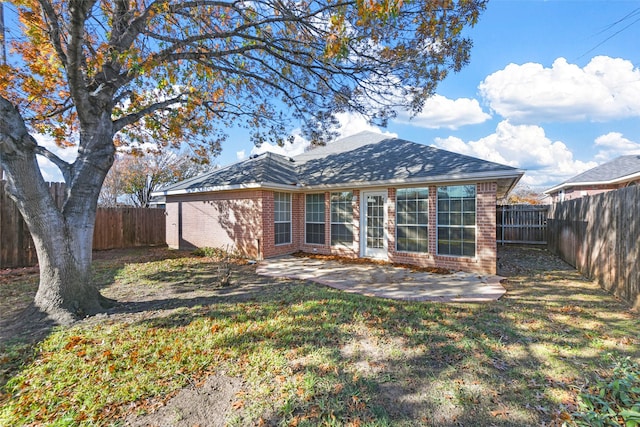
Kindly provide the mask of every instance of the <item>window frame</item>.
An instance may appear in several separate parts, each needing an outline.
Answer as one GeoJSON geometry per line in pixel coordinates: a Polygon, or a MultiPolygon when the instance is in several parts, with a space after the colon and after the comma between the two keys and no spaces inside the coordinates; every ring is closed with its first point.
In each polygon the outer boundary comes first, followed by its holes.
{"type": "Polygon", "coordinates": [[[395,248],[397,252],[414,253],[424,254],[429,253],[429,187],[412,187],[410,188],[404,188],[396,189],[395,200],[395,214],[396,218],[395,225],[395,248]],[[399,232],[401,228],[407,230],[412,229],[416,230],[416,239],[418,243],[415,251],[407,248],[399,248],[400,241],[399,232]],[[415,202],[415,211],[411,212],[407,209],[400,209],[400,202],[406,202],[407,208],[410,202],[415,202]],[[400,194],[412,191],[416,192],[416,197],[412,199],[405,198],[401,201],[400,194]],[[416,219],[414,223],[405,222],[401,222],[401,213],[405,213],[404,217],[408,218],[413,214],[416,219]],[[419,238],[419,228],[423,228],[424,239],[419,238]],[[426,206],[424,210],[420,209],[420,202],[426,202],[426,206]],[[420,197],[420,192],[426,191],[426,197],[420,197]],[[420,246],[420,241],[424,241],[424,251],[420,246]],[[427,221],[425,223],[420,222],[421,217],[427,221]]]}
{"type": "Polygon", "coordinates": [[[478,236],[477,229],[478,218],[477,205],[477,197],[478,193],[476,184],[466,184],[462,185],[458,185],[440,186],[436,188],[436,254],[444,256],[473,258],[477,258],[477,240],[478,236]],[[463,197],[447,198],[449,206],[451,208],[451,201],[454,200],[460,203],[460,210],[457,211],[447,210],[449,222],[446,224],[441,223],[441,214],[443,213],[440,208],[441,203],[440,194],[440,189],[445,188],[454,188],[457,187],[473,187],[473,216],[474,218],[473,225],[468,225],[465,221],[465,215],[469,215],[471,211],[465,209],[465,201],[469,201],[470,197],[463,197]],[[465,254],[465,230],[473,230],[473,255],[465,254]],[[451,253],[451,242],[456,242],[460,244],[460,254],[451,253]],[[440,246],[441,240],[448,240],[449,252],[442,252],[440,246]],[[459,224],[451,224],[451,212],[459,215],[459,224]],[[451,232],[454,230],[459,230],[460,239],[451,239],[451,232]],[[449,235],[447,239],[441,239],[441,231],[446,229],[449,235]]]}
{"type": "Polygon", "coordinates": [[[284,192],[274,192],[274,245],[277,246],[287,245],[292,243],[292,194],[284,192]],[[288,224],[288,234],[289,240],[285,242],[278,242],[278,237],[277,224],[288,224]],[[286,200],[283,202],[288,203],[288,212],[282,210],[278,211],[278,205],[284,201],[278,200],[278,196],[286,196],[286,200]],[[288,221],[278,220],[278,216],[282,213],[288,213],[288,221]]]}
{"type": "Polygon", "coordinates": [[[326,239],[325,233],[326,229],[326,217],[325,213],[326,207],[326,198],[325,193],[309,193],[305,195],[305,244],[310,245],[325,245],[326,239]],[[320,212],[313,212],[317,214],[319,213],[321,217],[321,221],[309,221],[309,197],[317,197],[321,195],[322,202],[321,204],[312,202],[312,206],[321,206],[322,208],[320,212]],[[309,232],[307,225],[321,225],[322,233],[322,242],[310,242],[308,238],[309,232]]]}
{"type": "MultiPolygon", "coordinates": [[[[354,239],[353,212],[353,199],[354,201],[353,191],[340,191],[338,192],[331,192],[329,198],[330,210],[329,208],[330,215],[329,219],[330,231],[330,246],[335,247],[341,246],[345,247],[349,247],[353,245],[354,239]],[[339,198],[348,193],[350,196],[349,200],[337,200],[336,205],[340,207],[340,204],[346,204],[350,209],[343,212],[350,217],[345,221],[334,221],[334,214],[339,217],[341,212],[339,211],[334,212],[334,195],[337,195],[339,198]],[[334,241],[334,226],[344,226],[351,233],[351,239],[349,242],[341,240],[334,241]]],[[[339,233],[335,233],[336,237],[339,233]]]]}

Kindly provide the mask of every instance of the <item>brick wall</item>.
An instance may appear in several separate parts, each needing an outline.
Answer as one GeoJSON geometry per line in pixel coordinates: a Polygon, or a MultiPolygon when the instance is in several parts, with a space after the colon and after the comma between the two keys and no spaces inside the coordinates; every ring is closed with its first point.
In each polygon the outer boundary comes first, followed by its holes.
{"type": "Polygon", "coordinates": [[[274,191],[262,191],[262,201],[263,205],[262,218],[262,224],[264,240],[263,243],[263,257],[266,258],[292,253],[298,251],[300,246],[301,227],[304,227],[304,194],[295,193],[291,193],[292,214],[291,235],[292,236],[291,243],[287,244],[275,245],[274,222],[274,191]]]}
{"type": "MultiPolygon", "coordinates": [[[[325,243],[321,245],[305,244],[305,193],[291,193],[292,207],[292,240],[290,244],[275,245],[274,226],[274,194],[272,190],[224,192],[205,195],[170,196],[167,205],[167,243],[172,247],[233,246],[252,258],[267,258],[292,253],[300,250],[311,253],[328,254],[356,257],[360,256],[360,221],[361,191],[353,189],[353,222],[354,242],[351,247],[332,247],[330,243],[331,235],[330,192],[325,192],[325,243]]],[[[476,257],[443,256],[437,254],[436,241],[436,219],[437,187],[429,186],[429,254],[396,252],[395,232],[396,218],[395,204],[396,188],[387,188],[387,215],[388,255],[390,261],[489,274],[495,274],[497,253],[495,215],[496,192],[497,186],[495,182],[477,184],[476,189],[477,238],[476,257]]]]}
{"type": "Polygon", "coordinates": [[[307,244],[305,234],[305,201],[304,194],[302,200],[303,206],[300,227],[302,231],[299,242],[299,250],[310,253],[314,253],[326,255],[336,255],[355,258],[359,256],[359,218],[358,214],[359,210],[358,190],[352,190],[353,198],[352,207],[354,211],[353,218],[353,223],[354,241],[352,245],[347,247],[343,245],[335,246],[331,246],[331,192],[324,192],[325,204],[325,243],[321,245],[319,244],[307,244]]]}
{"type": "Polygon", "coordinates": [[[262,221],[259,213],[262,209],[261,191],[234,191],[191,195],[169,196],[166,203],[167,221],[167,243],[171,248],[189,249],[199,247],[218,247],[237,251],[249,257],[256,258],[259,254],[259,242],[262,238],[262,221]]]}
{"type": "MultiPolygon", "coordinates": [[[[299,242],[299,249],[308,253],[327,254],[331,254],[330,240],[331,242],[330,229],[330,192],[324,192],[324,213],[325,219],[324,240],[324,244],[306,244],[306,227],[305,223],[306,213],[306,195],[303,195],[303,206],[300,221],[300,225],[302,232],[299,242]]],[[[311,194],[319,194],[317,193],[308,193],[311,194]]]]}
{"type": "Polygon", "coordinates": [[[495,274],[497,258],[496,231],[496,213],[495,209],[497,185],[494,181],[490,183],[480,183],[476,185],[476,222],[477,226],[476,231],[477,240],[476,249],[476,257],[448,256],[437,254],[437,220],[436,216],[437,196],[437,186],[429,186],[429,214],[428,241],[429,253],[396,252],[395,232],[396,210],[395,212],[396,189],[388,189],[388,226],[387,230],[389,238],[388,246],[389,250],[389,260],[393,262],[412,264],[427,267],[441,267],[449,269],[487,274],[495,274]]]}
{"type": "Polygon", "coordinates": [[[166,243],[170,248],[179,249],[179,244],[180,240],[179,233],[180,228],[179,219],[179,206],[180,206],[178,202],[168,202],[165,207],[166,217],[166,243]]]}

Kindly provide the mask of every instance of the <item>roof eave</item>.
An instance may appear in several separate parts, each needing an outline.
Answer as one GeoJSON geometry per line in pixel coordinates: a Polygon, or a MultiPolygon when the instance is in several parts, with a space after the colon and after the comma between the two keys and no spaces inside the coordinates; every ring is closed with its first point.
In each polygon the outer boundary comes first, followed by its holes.
{"type": "Polygon", "coordinates": [[[509,170],[511,171],[464,174],[449,174],[426,177],[394,179],[374,181],[354,181],[346,183],[330,184],[306,185],[303,182],[300,187],[305,190],[323,189],[332,188],[375,187],[402,184],[408,185],[441,183],[456,182],[462,183],[466,182],[489,181],[500,179],[514,179],[514,186],[524,173],[522,170],[509,170]]]}
{"type": "Polygon", "coordinates": [[[547,190],[543,191],[543,194],[551,194],[560,190],[572,187],[580,186],[603,185],[609,185],[622,183],[626,181],[632,181],[636,179],[640,178],[640,172],[638,172],[633,174],[627,175],[613,179],[604,181],[595,181],[573,182],[566,182],[558,185],[547,190]]]}
{"type": "Polygon", "coordinates": [[[353,181],[345,183],[331,184],[306,185],[302,183],[285,184],[268,182],[239,184],[202,187],[190,189],[182,189],[154,192],[151,196],[169,196],[204,193],[209,192],[243,190],[258,189],[273,190],[296,191],[296,192],[313,190],[340,189],[359,187],[377,187],[393,185],[410,185],[444,183],[459,183],[485,181],[489,181],[501,179],[512,179],[513,181],[508,190],[505,194],[509,192],[516,184],[525,172],[521,170],[511,170],[509,171],[496,171],[479,173],[463,174],[450,174],[427,177],[423,177],[403,179],[396,179],[373,181],[353,181]]]}
{"type": "Polygon", "coordinates": [[[298,187],[298,184],[294,183],[290,184],[286,184],[266,182],[256,183],[251,183],[227,185],[211,186],[201,187],[190,189],[180,189],[164,191],[153,192],[151,196],[169,196],[212,192],[223,191],[230,191],[260,189],[269,189],[286,190],[290,191],[298,187]]]}

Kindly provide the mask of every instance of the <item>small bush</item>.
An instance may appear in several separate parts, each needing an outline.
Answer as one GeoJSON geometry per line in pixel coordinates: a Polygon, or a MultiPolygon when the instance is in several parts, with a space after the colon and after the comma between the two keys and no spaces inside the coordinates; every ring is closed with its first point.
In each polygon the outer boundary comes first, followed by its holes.
{"type": "Polygon", "coordinates": [[[195,250],[193,252],[194,255],[204,257],[219,259],[239,259],[243,257],[235,251],[231,251],[227,248],[209,247],[203,247],[195,250]]]}
{"type": "Polygon", "coordinates": [[[586,392],[578,394],[578,411],[572,414],[572,425],[581,426],[616,426],[635,427],[640,426],[640,366],[628,357],[615,362],[612,377],[600,380],[586,392]]]}

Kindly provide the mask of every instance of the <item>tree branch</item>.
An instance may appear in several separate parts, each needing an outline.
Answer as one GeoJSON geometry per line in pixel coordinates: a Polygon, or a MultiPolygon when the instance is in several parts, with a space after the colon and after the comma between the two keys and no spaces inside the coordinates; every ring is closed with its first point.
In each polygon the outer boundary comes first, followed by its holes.
{"type": "Polygon", "coordinates": [[[71,164],[63,160],[59,157],[44,147],[39,145],[35,147],[35,153],[44,157],[53,163],[58,167],[61,172],[66,183],[70,183],[72,170],[71,169],[71,164]]]}
{"type": "Polygon", "coordinates": [[[87,12],[91,10],[96,0],[74,0],[69,3],[70,23],[69,30],[69,40],[67,48],[66,72],[68,77],[69,89],[76,105],[76,110],[81,119],[88,120],[87,114],[91,111],[89,100],[89,91],[84,72],[86,65],[83,51],[84,41],[84,28],[87,17],[87,12]]]}
{"type": "Polygon", "coordinates": [[[151,114],[156,111],[166,108],[173,104],[184,102],[184,94],[180,94],[179,96],[160,102],[153,104],[138,111],[130,114],[114,121],[113,125],[114,133],[115,133],[127,126],[132,124],[138,121],[145,116],[151,114]]]}

